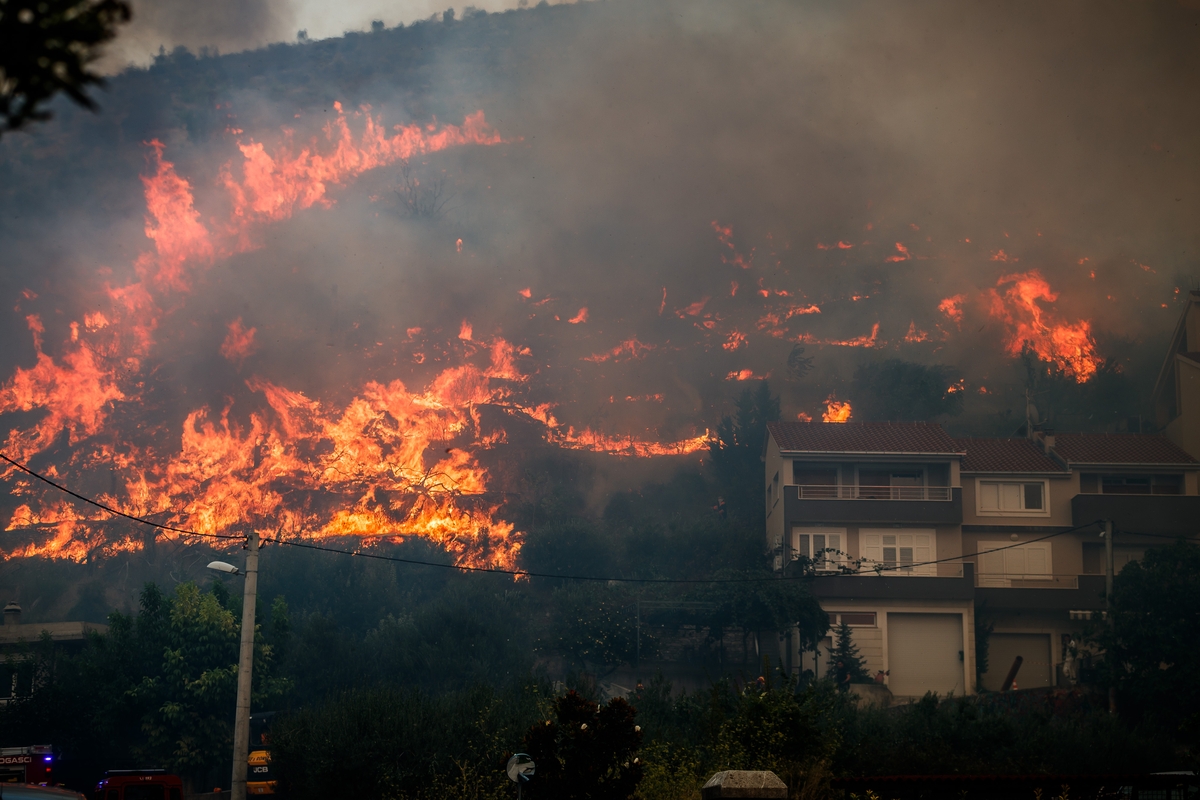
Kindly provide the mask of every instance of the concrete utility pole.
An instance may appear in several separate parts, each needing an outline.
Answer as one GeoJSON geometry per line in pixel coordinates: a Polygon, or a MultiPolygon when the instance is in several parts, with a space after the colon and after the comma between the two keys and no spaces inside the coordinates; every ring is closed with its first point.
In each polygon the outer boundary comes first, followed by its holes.
{"type": "Polygon", "coordinates": [[[238,677],[232,771],[231,800],[246,800],[246,788],[249,748],[249,724],[251,700],[251,686],[255,625],[259,538],[257,532],[251,531],[248,536],[245,569],[245,580],[238,677]]]}
{"type": "MultiPolygon", "coordinates": [[[[1114,533],[1112,520],[1104,520],[1104,531],[1106,558],[1106,612],[1107,624],[1111,631],[1114,625],[1114,620],[1111,608],[1114,578],[1114,554],[1113,543],[1114,533]]],[[[1108,692],[1109,714],[1116,714],[1116,697],[1115,686],[1110,685],[1108,692]]]]}

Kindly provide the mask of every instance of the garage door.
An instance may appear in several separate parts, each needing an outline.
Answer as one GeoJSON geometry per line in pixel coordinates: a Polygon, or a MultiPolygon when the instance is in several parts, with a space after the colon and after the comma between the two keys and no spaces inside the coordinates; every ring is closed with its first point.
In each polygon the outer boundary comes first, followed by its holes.
{"type": "Polygon", "coordinates": [[[981,684],[983,688],[998,692],[1017,655],[1024,657],[1016,679],[1017,686],[1022,689],[1052,686],[1051,640],[1049,634],[1016,634],[994,633],[989,637],[988,658],[988,671],[982,675],[981,684]]]}
{"type": "Polygon", "coordinates": [[[889,685],[893,694],[903,696],[921,696],[930,690],[942,695],[953,693],[960,696],[965,694],[964,679],[962,617],[958,614],[905,614],[889,613],[887,619],[889,685]]]}

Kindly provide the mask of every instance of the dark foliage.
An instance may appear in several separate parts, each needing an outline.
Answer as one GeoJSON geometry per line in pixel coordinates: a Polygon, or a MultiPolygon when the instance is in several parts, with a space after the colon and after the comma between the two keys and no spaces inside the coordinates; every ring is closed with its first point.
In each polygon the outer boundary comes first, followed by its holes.
{"type": "Polygon", "coordinates": [[[86,92],[87,86],[103,84],[101,76],[87,68],[98,56],[98,47],[115,36],[117,26],[130,20],[130,5],[122,0],[0,0],[0,114],[4,119],[4,129],[16,130],[29,122],[48,119],[51,115],[44,107],[57,93],[64,93],[80,106],[94,110],[96,105],[86,92]]]}
{"type": "Polygon", "coordinates": [[[873,362],[860,365],[855,372],[850,389],[855,417],[863,421],[876,422],[893,422],[932,421],[940,417],[952,416],[961,413],[963,402],[963,391],[953,389],[963,377],[957,368],[943,365],[930,366],[896,359],[888,359],[881,362],[873,362]]]}
{"type": "Polygon", "coordinates": [[[836,665],[840,662],[842,666],[836,669],[839,675],[839,680],[846,678],[850,682],[866,682],[870,678],[865,666],[865,660],[861,657],[857,646],[853,641],[851,627],[843,620],[836,630],[835,645],[830,651],[830,663],[836,665]]]}
{"type": "Polygon", "coordinates": [[[780,419],[780,400],[771,394],[768,382],[763,380],[755,390],[745,389],[737,401],[735,415],[724,415],[717,427],[715,436],[708,449],[716,480],[731,512],[754,525],[762,523],[765,512],[762,497],[762,470],[761,459],[767,433],[766,424],[780,419]]]}
{"type": "Polygon", "coordinates": [[[283,794],[296,800],[336,797],[499,797],[509,784],[503,773],[507,754],[526,728],[539,716],[538,703],[549,699],[547,687],[530,681],[501,692],[484,686],[433,697],[413,690],[382,689],[360,690],[339,695],[318,706],[285,716],[272,726],[273,758],[283,794]]]}
{"type": "Polygon", "coordinates": [[[1112,627],[1098,627],[1094,635],[1098,645],[1107,653],[1108,679],[1117,686],[1125,714],[1174,732],[1176,736],[1195,742],[1200,734],[1200,684],[1196,679],[1197,644],[1200,640],[1200,596],[1195,589],[1200,585],[1200,546],[1182,540],[1170,546],[1148,550],[1141,561],[1130,562],[1114,579],[1112,606],[1112,627]]]}
{"type": "Polygon", "coordinates": [[[606,704],[599,704],[572,691],[554,700],[553,719],[534,723],[525,735],[522,746],[536,763],[536,775],[525,790],[532,799],[551,798],[555,800],[625,800],[632,797],[642,775],[642,767],[637,755],[642,739],[641,729],[635,725],[635,710],[622,698],[614,698],[606,704]]]}

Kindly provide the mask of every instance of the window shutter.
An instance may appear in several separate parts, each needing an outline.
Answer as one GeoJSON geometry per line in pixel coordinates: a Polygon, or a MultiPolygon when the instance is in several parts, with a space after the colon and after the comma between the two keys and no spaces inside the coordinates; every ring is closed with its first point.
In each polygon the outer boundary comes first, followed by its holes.
{"type": "Polygon", "coordinates": [[[861,556],[866,560],[864,567],[869,569],[878,563],[882,563],[883,559],[882,544],[882,538],[880,534],[866,534],[861,536],[861,556]]]}
{"type": "Polygon", "coordinates": [[[995,483],[980,483],[980,506],[981,510],[995,511],[999,509],[999,485],[995,483]]]}
{"type": "Polygon", "coordinates": [[[1019,511],[1021,508],[1021,484],[1000,484],[1000,506],[1001,510],[1010,511],[1019,511]]]}
{"type": "Polygon", "coordinates": [[[1031,544],[1017,549],[1026,550],[1026,575],[1043,575],[1047,576],[1051,575],[1050,561],[1049,542],[1031,544]]]}
{"type": "Polygon", "coordinates": [[[929,534],[914,534],[913,559],[914,563],[924,565],[914,568],[915,574],[931,574],[936,575],[937,569],[936,565],[926,563],[934,560],[935,556],[933,544],[933,536],[929,534]]]}
{"type": "MultiPolygon", "coordinates": [[[[840,534],[828,534],[826,546],[834,550],[841,551],[842,547],[840,534]]],[[[831,564],[841,564],[845,557],[839,552],[835,553],[826,553],[826,560],[831,564]]]]}

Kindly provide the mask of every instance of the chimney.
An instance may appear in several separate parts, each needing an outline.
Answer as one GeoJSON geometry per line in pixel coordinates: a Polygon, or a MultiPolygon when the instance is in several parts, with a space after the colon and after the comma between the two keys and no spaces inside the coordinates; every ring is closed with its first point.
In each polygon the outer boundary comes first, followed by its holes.
{"type": "Polygon", "coordinates": [[[10,602],[3,608],[4,620],[4,625],[8,626],[20,624],[21,608],[16,600],[10,602]]]}
{"type": "Polygon", "coordinates": [[[1054,448],[1055,444],[1055,437],[1052,432],[1046,431],[1041,437],[1041,443],[1045,454],[1050,455],[1054,448]]]}

